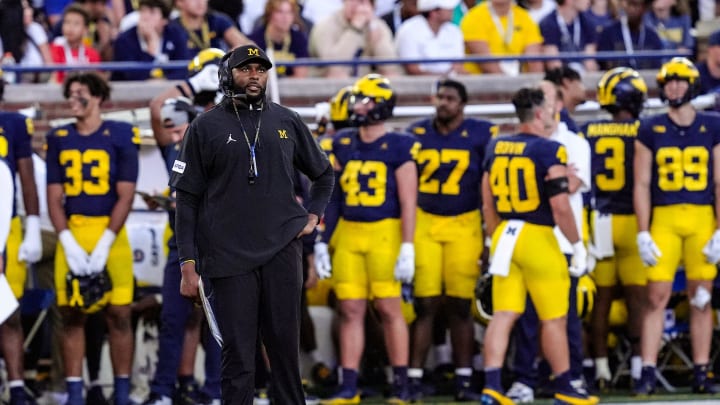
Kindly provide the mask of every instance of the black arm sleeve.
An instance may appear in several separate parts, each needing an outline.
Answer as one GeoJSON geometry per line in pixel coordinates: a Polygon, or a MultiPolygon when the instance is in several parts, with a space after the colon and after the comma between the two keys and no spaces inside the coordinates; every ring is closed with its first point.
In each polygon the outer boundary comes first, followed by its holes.
{"type": "Polygon", "coordinates": [[[334,180],[334,172],[332,166],[328,164],[326,169],[318,178],[314,179],[310,191],[310,200],[308,206],[308,212],[321,217],[327,205],[333,190],[334,180]]]}
{"type": "Polygon", "coordinates": [[[181,262],[190,259],[197,259],[196,254],[196,225],[200,198],[193,194],[177,189],[176,206],[176,225],[175,236],[178,248],[179,257],[181,262]]]}
{"type": "Polygon", "coordinates": [[[339,176],[340,172],[337,172],[335,178],[335,186],[332,192],[330,201],[326,208],[324,219],[324,228],[321,236],[321,240],[329,245],[329,242],[341,215],[342,199],[342,192],[339,183],[339,176]]]}

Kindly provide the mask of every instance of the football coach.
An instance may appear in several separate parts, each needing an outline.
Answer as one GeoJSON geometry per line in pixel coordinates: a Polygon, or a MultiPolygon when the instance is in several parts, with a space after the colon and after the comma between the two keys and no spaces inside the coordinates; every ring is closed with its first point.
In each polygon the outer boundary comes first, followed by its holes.
{"type": "Polygon", "coordinates": [[[255,356],[258,339],[266,346],[271,368],[271,401],[278,404],[305,404],[299,370],[299,336],[302,283],[302,237],[314,230],[329,200],[334,182],[332,167],[298,114],[267,99],[265,94],[271,62],[260,48],[247,44],[224,55],[219,70],[220,88],[226,97],[220,104],[196,118],[186,132],[179,156],[172,168],[170,185],[177,189],[176,234],[182,275],[181,295],[197,301],[205,290],[208,294],[222,341],[221,379],[223,405],[253,404],[255,356]],[[295,199],[294,174],[296,168],[312,180],[311,197],[307,210],[295,199]]]}

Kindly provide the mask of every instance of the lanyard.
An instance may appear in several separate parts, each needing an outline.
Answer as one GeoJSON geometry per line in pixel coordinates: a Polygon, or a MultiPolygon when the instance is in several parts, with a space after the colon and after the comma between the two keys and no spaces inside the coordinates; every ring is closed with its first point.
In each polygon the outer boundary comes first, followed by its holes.
{"type": "Polygon", "coordinates": [[[561,32],[561,43],[567,43],[573,45],[572,50],[575,51],[580,51],[580,37],[581,33],[580,20],[579,14],[572,22],[573,30],[573,35],[571,39],[567,26],[565,22],[558,12],[556,16],[558,26],[561,32]]]}
{"type": "MultiPolygon", "coordinates": [[[[623,14],[620,19],[621,23],[621,28],[623,39],[624,44],[626,52],[630,55],[634,53],[634,46],[632,41],[631,34],[629,28],[627,16],[623,14]]],[[[637,45],[639,49],[643,48],[645,40],[645,26],[643,22],[640,25],[639,37],[637,45]]],[[[627,62],[629,62],[632,68],[637,68],[637,63],[635,59],[631,59],[627,62]]]]}
{"type": "Polygon", "coordinates": [[[509,11],[507,15],[507,29],[504,29],[501,22],[499,17],[490,3],[488,3],[488,6],[491,17],[498,33],[503,39],[503,43],[506,49],[509,50],[509,47],[512,41],[514,27],[513,10],[511,4],[509,11]]]}
{"type": "MultiPolygon", "coordinates": [[[[255,135],[253,142],[251,143],[248,136],[241,119],[240,118],[238,109],[234,101],[230,100],[232,104],[239,123],[248,147],[250,156],[249,155],[250,164],[248,172],[248,181],[251,185],[255,184],[256,179],[258,176],[258,169],[256,159],[256,147],[258,144],[260,128],[261,128],[262,112],[263,108],[261,107],[256,128],[255,135]]],[[[251,105],[249,109],[253,109],[251,105]]]]}
{"type": "Polygon", "coordinates": [[[181,16],[180,20],[181,24],[187,33],[190,41],[196,48],[201,49],[211,48],[211,42],[208,23],[206,19],[204,19],[201,25],[200,32],[202,37],[198,37],[198,36],[195,30],[188,28],[181,16]]]}
{"type": "Polygon", "coordinates": [[[266,28],[265,33],[266,48],[271,48],[284,54],[289,53],[289,49],[291,42],[291,37],[289,32],[284,35],[282,44],[280,49],[276,49],[276,44],[270,37],[267,29],[266,28]]]}
{"type": "Polygon", "coordinates": [[[77,58],[73,55],[72,50],[65,39],[63,37],[60,42],[63,48],[64,53],[65,57],[65,64],[83,64],[87,62],[84,43],[83,45],[82,42],[78,48],[77,58]]]}

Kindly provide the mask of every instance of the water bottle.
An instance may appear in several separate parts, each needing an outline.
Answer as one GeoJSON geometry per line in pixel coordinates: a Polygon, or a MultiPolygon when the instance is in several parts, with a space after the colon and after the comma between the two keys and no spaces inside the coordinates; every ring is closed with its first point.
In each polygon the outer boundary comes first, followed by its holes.
{"type": "Polygon", "coordinates": [[[5,69],[9,66],[13,66],[17,64],[11,52],[6,52],[2,58],[3,76],[4,81],[9,84],[16,83],[16,72],[12,71],[12,72],[5,69]]]}

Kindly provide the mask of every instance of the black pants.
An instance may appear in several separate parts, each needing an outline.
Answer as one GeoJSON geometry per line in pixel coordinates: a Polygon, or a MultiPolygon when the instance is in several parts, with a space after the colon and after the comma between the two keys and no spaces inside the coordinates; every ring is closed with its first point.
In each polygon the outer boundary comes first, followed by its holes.
{"type": "Polygon", "coordinates": [[[235,276],[211,279],[214,310],[223,340],[221,373],[222,399],[224,405],[249,405],[253,403],[257,340],[261,338],[266,347],[271,367],[271,387],[270,396],[275,404],[305,404],[299,368],[300,297],[302,290],[302,248],[300,240],[294,240],[279,252],[267,264],[248,273],[235,276]]]}

